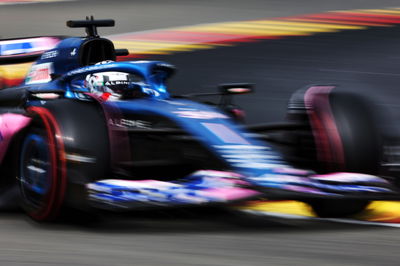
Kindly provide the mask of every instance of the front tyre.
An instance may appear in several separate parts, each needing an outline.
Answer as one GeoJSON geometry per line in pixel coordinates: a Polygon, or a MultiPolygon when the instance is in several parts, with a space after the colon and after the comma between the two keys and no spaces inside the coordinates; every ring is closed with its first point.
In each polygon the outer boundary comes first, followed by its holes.
{"type": "Polygon", "coordinates": [[[61,140],[56,138],[58,129],[54,119],[50,113],[44,108],[32,107],[35,114],[32,125],[23,139],[20,151],[19,170],[18,180],[20,190],[22,207],[30,217],[37,221],[50,221],[56,219],[59,214],[64,198],[66,187],[66,178],[64,152],[61,140]]]}
{"type": "Polygon", "coordinates": [[[338,199],[334,200],[330,199],[321,199],[317,200],[308,202],[314,212],[318,217],[325,218],[338,218],[351,216],[359,213],[366,209],[370,202],[365,200],[344,200],[338,199]]]}
{"type": "MultiPolygon", "coordinates": [[[[293,119],[298,122],[302,122],[309,126],[309,132],[308,136],[313,138],[314,161],[318,162],[318,166],[313,169],[322,172],[357,172],[371,174],[378,174],[380,170],[380,164],[382,157],[382,132],[377,119],[379,115],[370,101],[362,96],[353,93],[336,91],[333,86],[312,86],[308,88],[300,90],[294,94],[289,105],[289,118],[293,119]]],[[[364,210],[369,203],[369,200],[340,200],[320,199],[308,201],[316,215],[323,217],[344,217],[354,215],[364,210]]]]}

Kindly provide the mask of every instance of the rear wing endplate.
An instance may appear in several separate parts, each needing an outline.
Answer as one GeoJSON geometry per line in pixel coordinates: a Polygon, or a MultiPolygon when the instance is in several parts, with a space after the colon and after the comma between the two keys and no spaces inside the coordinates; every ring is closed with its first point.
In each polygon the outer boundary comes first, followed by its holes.
{"type": "Polygon", "coordinates": [[[51,49],[55,47],[65,37],[61,36],[44,36],[42,37],[35,37],[12,39],[6,39],[0,40],[0,65],[9,64],[14,64],[32,62],[39,58],[43,52],[51,49]]]}

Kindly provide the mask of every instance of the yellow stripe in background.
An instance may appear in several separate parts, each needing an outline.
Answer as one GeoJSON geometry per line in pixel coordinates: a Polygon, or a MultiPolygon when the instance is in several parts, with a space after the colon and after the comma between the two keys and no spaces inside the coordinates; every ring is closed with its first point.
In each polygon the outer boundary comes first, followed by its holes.
{"type": "Polygon", "coordinates": [[[284,20],[258,20],[249,22],[249,23],[253,23],[271,25],[281,25],[294,26],[303,27],[304,29],[313,28],[328,29],[349,30],[360,30],[368,28],[364,26],[356,26],[341,24],[332,24],[315,22],[299,22],[287,20],[283,19],[284,20]]]}
{"type": "Polygon", "coordinates": [[[26,75],[32,63],[26,63],[22,64],[8,65],[0,66],[0,75],[3,77],[10,79],[17,79],[24,78],[26,75]]]}
{"type": "Polygon", "coordinates": [[[215,47],[215,45],[197,44],[178,43],[166,42],[157,42],[135,41],[114,41],[114,43],[117,48],[122,47],[120,48],[125,48],[132,52],[133,54],[138,53],[150,53],[163,54],[167,52],[188,51],[198,50],[203,49],[210,49],[215,47]]]}
{"type": "Polygon", "coordinates": [[[250,36],[248,35],[257,36],[283,36],[304,35],[310,35],[311,32],[307,31],[306,29],[294,30],[269,29],[262,29],[242,28],[235,26],[231,26],[228,24],[214,24],[216,25],[202,26],[184,27],[176,29],[181,31],[200,32],[208,32],[226,34],[243,35],[250,36]]]}
{"type": "Polygon", "coordinates": [[[280,25],[274,24],[276,25],[264,23],[256,21],[252,21],[254,22],[232,23],[222,25],[222,27],[234,28],[247,29],[262,30],[269,31],[267,30],[278,31],[282,31],[305,32],[303,31],[310,32],[317,32],[315,33],[322,32],[334,32],[337,30],[332,28],[327,28],[315,27],[314,25],[310,24],[308,27],[295,25],[291,25],[287,23],[284,23],[280,25]]]}
{"type": "MultiPolygon", "coordinates": [[[[260,202],[250,202],[246,205],[241,206],[240,209],[259,211],[263,212],[272,213],[278,213],[286,215],[296,215],[304,217],[316,217],[310,206],[304,203],[296,201],[264,201],[260,202]]],[[[400,223],[400,202],[392,201],[373,201],[366,209],[366,210],[356,215],[352,218],[359,220],[375,222],[381,222],[400,223]]]]}
{"type": "MultiPolygon", "coordinates": [[[[272,37],[307,36],[322,33],[330,33],[345,30],[362,30],[377,26],[385,26],[390,27],[397,23],[395,18],[393,23],[375,23],[373,16],[370,23],[367,16],[363,22],[349,21],[344,18],[342,20],[339,16],[336,20],[309,18],[300,15],[300,16],[287,17],[275,19],[253,20],[248,21],[213,23],[189,26],[167,29],[167,31],[178,31],[182,32],[181,39],[185,40],[185,34],[208,33],[216,36],[210,37],[213,41],[211,45],[207,42],[207,38],[196,43],[190,41],[190,37],[185,41],[179,42],[167,41],[160,39],[146,40],[148,34],[133,33],[130,41],[128,35],[124,34],[124,42],[118,40],[118,36],[114,39],[117,47],[126,47],[134,54],[172,54],[172,53],[214,48],[220,45],[231,45],[242,42],[243,37],[247,40],[272,37]],[[231,35],[224,40],[224,35],[231,35]]],[[[349,10],[331,11],[331,12],[342,13],[377,14],[377,18],[381,14],[383,19],[387,15],[392,15],[400,14],[400,10],[396,8],[390,9],[367,9],[349,10]]],[[[158,32],[162,33],[163,29],[159,31],[154,31],[155,37],[158,32]]],[[[320,13],[323,14],[329,14],[330,12],[320,13]]]]}

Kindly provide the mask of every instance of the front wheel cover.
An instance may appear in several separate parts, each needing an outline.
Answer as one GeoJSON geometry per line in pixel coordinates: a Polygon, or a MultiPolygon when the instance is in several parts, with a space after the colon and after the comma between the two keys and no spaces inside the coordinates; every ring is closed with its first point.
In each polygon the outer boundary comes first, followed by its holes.
{"type": "Polygon", "coordinates": [[[60,130],[54,117],[47,109],[40,107],[31,107],[27,110],[33,115],[33,123],[22,142],[19,164],[19,175],[18,179],[19,183],[22,201],[22,206],[31,218],[38,221],[50,221],[56,219],[59,213],[63,202],[66,189],[66,165],[64,147],[60,130]]]}

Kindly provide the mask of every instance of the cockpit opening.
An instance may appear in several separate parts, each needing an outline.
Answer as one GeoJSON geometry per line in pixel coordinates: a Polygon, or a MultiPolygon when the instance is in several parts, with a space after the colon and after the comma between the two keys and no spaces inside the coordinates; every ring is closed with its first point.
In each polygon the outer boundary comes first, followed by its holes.
{"type": "Polygon", "coordinates": [[[80,49],[80,57],[81,65],[84,66],[93,65],[99,62],[110,60],[115,61],[116,59],[115,49],[113,43],[109,40],[101,38],[94,39],[90,39],[83,43],[80,49]]]}

